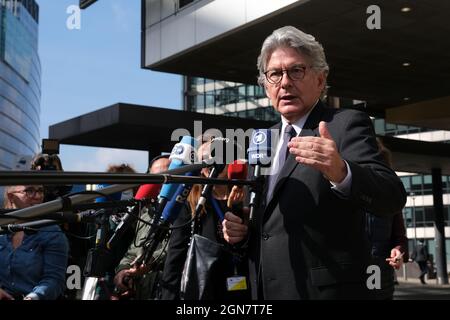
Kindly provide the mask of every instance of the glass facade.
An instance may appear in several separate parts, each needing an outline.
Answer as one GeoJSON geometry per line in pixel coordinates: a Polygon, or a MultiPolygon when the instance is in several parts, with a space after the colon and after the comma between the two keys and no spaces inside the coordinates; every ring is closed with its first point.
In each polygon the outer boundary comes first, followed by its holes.
{"type": "MultiPolygon", "coordinates": [[[[395,136],[399,135],[416,133],[427,132],[433,131],[433,129],[418,127],[399,125],[394,124],[385,122],[383,118],[373,119],[373,122],[376,133],[382,135],[395,136]]],[[[444,140],[440,142],[445,142],[444,140]]]]}
{"type": "Polygon", "coordinates": [[[35,154],[39,150],[40,142],[39,126],[40,120],[41,74],[41,67],[38,52],[38,7],[34,0],[0,0],[0,170],[8,170],[13,168],[14,162],[18,156],[35,154]]]}
{"type": "MultiPolygon", "coordinates": [[[[432,199],[426,201],[427,205],[416,205],[416,203],[423,203],[425,198],[432,198],[432,179],[431,175],[417,175],[413,174],[400,177],[409,196],[413,205],[403,209],[405,222],[408,228],[434,227],[434,210],[432,204],[432,199]]],[[[376,133],[381,135],[396,136],[408,134],[423,133],[435,131],[433,129],[400,125],[388,123],[383,119],[373,119],[373,121],[376,133]]],[[[450,194],[450,176],[442,176],[443,194],[450,194]]],[[[450,203],[444,202],[444,215],[445,225],[450,227],[450,203]]],[[[442,140],[438,142],[450,143],[450,140],[442,140]]]]}
{"type": "Polygon", "coordinates": [[[280,115],[270,107],[269,99],[267,99],[263,88],[259,86],[223,81],[194,77],[184,77],[184,109],[187,111],[245,118],[255,118],[260,120],[273,121],[278,121],[280,115]]]}

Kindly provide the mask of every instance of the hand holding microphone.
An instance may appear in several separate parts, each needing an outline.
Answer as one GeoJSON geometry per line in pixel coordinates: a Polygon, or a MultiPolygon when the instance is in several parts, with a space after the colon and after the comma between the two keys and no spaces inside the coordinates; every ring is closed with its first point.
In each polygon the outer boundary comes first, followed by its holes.
{"type": "MultiPolygon", "coordinates": [[[[225,212],[225,218],[222,223],[222,229],[224,238],[227,242],[231,244],[235,244],[241,242],[246,237],[248,232],[248,228],[243,219],[236,215],[231,212],[225,212]]],[[[249,211],[247,207],[243,209],[244,214],[248,214],[249,211]]]]}
{"type": "Polygon", "coordinates": [[[123,291],[127,291],[133,288],[133,278],[136,277],[141,276],[149,272],[150,270],[149,266],[142,264],[140,265],[135,265],[132,267],[128,269],[124,269],[120,271],[115,275],[114,279],[114,283],[117,287],[123,291]]]}
{"type": "Polygon", "coordinates": [[[232,210],[234,205],[236,205],[243,202],[244,198],[244,188],[241,186],[235,186],[237,185],[233,186],[231,191],[228,197],[227,202],[227,207],[232,210]]]}
{"type": "MultiPolygon", "coordinates": [[[[238,204],[242,204],[244,197],[244,187],[234,186],[233,187],[228,197],[227,204],[229,211],[225,213],[225,218],[222,223],[222,230],[226,241],[231,244],[235,244],[243,240],[246,236],[248,232],[248,228],[245,221],[244,216],[247,216],[249,212],[248,208],[236,208],[238,204]]],[[[245,161],[237,160],[228,166],[228,179],[243,179],[247,178],[248,166],[245,161]]]]}
{"type": "MultiPolygon", "coordinates": [[[[235,179],[242,180],[246,179],[248,174],[248,165],[246,160],[236,160],[228,166],[227,175],[228,179],[233,180],[235,179]]],[[[233,187],[228,198],[227,204],[228,208],[232,209],[233,205],[239,203],[243,202],[245,193],[244,192],[244,188],[241,186],[233,186],[233,187]]]]}

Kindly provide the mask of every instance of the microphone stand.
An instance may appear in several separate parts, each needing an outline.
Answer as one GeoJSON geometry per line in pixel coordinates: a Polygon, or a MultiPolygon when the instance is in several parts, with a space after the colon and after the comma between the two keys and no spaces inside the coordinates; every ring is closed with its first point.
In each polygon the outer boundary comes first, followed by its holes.
{"type": "MultiPolygon", "coordinates": [[[[194,215],[195,220],[194,223],[194,233],[197,233],[198,229],[198,225],[197,220],[200,215],[202,210],[205,208],[206,202],[212,191],[213,186],[214,185],[210,183],[206,183],[203,188],[195,210],[194,215]]],[[[224,169],[225,165],[223,164],[214,164],[214,165],[211,170],[208,178],[211,180],[212,179],[217,178],[217,177],[224,169]]]]}
{"type": "MultiPolygon", "coordinates": [[[[5,213],[0,219],[0,225],[8,224],[23,220],[37,219],[51,212],[64,211],[70,211],[74,205],[79,205],[85,202],[93,200],[97,198],[99,194],[75,194],[77,195],[61,197],[54,200],[22,209],[14,211],[14,213],[5,213]]],[[[188,176],[172,176],[163,174],[165,175],[153,175],[158,177],[154,178],[152,182],[156,179],[161,182],[166,183],[185,183],[202,184],[206,183],[213,184],[238,185],[250,185],[254,183],[253,181],[241,180],[212,179],[188,176]]],[[[122,185],[112,185],[101,189],[101,194],[109,195],[136,187],[136,184],[124,184],[122,185]]],[[[121,176],[118,174],[112,174],[116,176],[121,176]]],[[[36,172],[37,174],[41,172],[36,172]]]]}
{"type": "Polygon", "coordinates": [[[95,243],[94,248],[89,249],[87,256],[83,274],[86,278],[83,286],[82,295],[82,300],[94,300],[97,293],[96,289],[99,282],[104,281],[103,278],[105,277],[107,269],[112,264],[112,253],[106,248],[107,236],[110,230],[109,221],[109,214],[102,214],[98,220],[95,243]]]}
{"type": "Polygon", "coordinates": [[[254,213],[258,205],[259,205],[262,191],[262,186],[264,183],[264,179],[262,175],[261,177],[261,166],[257,164],[254,168],[254,180],[255,184],[251,185],[249,191],[250,191],[249,208],[249,222],[253,221],[253,219],[254,213]]]}
{"type": "Polygon", "coordinates": [[[26,231],[25,232],[29,231],[33,232],[38,228],[61,223],[62,222],[58,220],[48,219],[44,219],[46,220],[41,220],[35,221],[19,224],[9,224],[5,226],[1,226],[0,229],[0,235],[22,231],[26,231]]]}

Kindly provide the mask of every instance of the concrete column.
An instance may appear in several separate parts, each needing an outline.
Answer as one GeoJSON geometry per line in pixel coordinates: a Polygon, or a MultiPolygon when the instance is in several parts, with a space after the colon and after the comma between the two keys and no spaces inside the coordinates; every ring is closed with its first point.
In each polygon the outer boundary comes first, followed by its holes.
{"type": "Polygon", "coordinates": [[[441,169],[435,167],[432,171],[433,199],[434,206],[435,220],[435,244],[436,256],[435,258],[437,273],[438,284],[448,284],[447,262],[446,259],[445,232],[445,227],[443,211],[443,199],[442,178],[441,169]]]}

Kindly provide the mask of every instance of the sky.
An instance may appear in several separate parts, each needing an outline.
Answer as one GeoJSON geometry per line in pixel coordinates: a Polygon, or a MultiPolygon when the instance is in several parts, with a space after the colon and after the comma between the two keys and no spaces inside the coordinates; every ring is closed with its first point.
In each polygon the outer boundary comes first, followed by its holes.
{"type": "MultiPolygon", "coordinates": [[[[41,123],[40,128],[41,138],[48,138],[48,126],[121,102],[175,109],[182,109],[182,76],[141,69],[140,62],[141,0],[100,0],[85,10],[81,10],[80,21],[80,29],[69,29],[66,21],[73,22],[73,11],[66,12],[73,5],[78,5],[79,0],[36,0],[40,8],[39,27],[39,52],[42,69],[41,123]]],[[[60,145],[60,155],[65,171],[105,171],[109,163],[129,163],[139,172],[147,170],[148,154],[142,151],[60,145]]]]}

